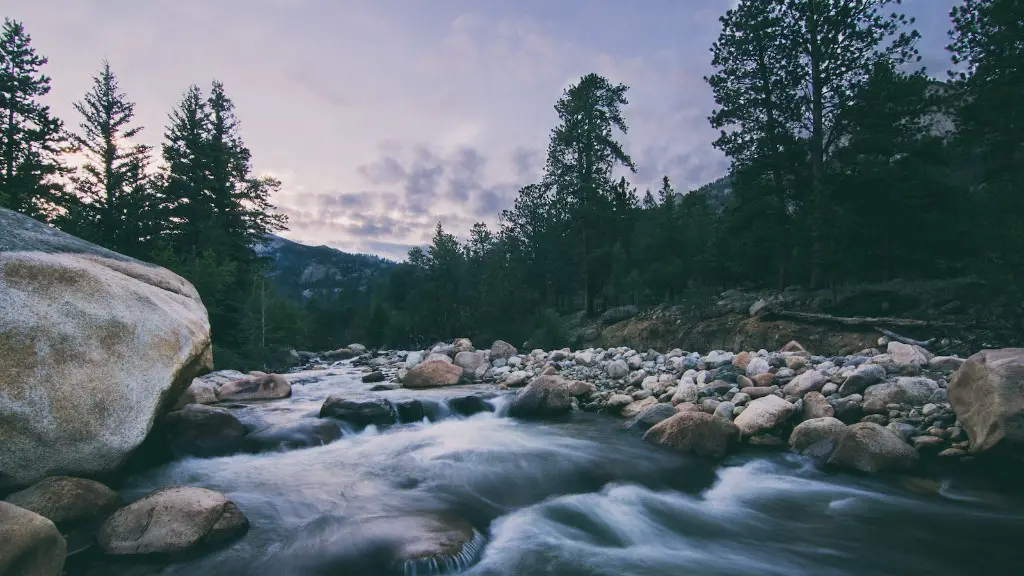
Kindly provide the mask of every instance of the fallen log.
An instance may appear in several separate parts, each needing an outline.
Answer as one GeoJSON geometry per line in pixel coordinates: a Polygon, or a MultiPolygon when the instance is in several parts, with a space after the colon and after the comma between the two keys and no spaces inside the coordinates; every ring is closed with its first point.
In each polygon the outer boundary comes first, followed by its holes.
{"type": "Polygon", "coordinates": [[[933,338],[926,340],[915,340],[898,334],[889,330],[879,327],[875,327],[876,330],[891,340],[905,344],[915,346],[919,346],[923,348],[927,348],[933,344],[937,339],[933,338]]]}
{"type": "Polygon", "coordinates": [[[825,314],[772,309],[765,312],[765,316],[773,316],[782,318],[814,322],[827,322],[849,326],[862,326],[874,329],[879,326],[906,327],[918,327],[922,328],[933,327],[943,327],[956,326],[957,324],[945,322],[900,318],[856,317],[844,317],[825,314]]]}

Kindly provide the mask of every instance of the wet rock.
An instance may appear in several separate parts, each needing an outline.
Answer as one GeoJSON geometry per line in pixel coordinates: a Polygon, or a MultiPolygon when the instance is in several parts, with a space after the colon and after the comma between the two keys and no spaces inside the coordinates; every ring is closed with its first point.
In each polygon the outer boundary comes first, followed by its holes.
{"type": "Polygon", "coordinates": [[[390,391],[400,389],[401,385],[397,382],[383,382],[375,384],[368,389],[371,391],[390,391]]]}
{"type": "Polygon", "coordinates": [[[801,397],[808,392],[813,391],[820,391],[827,381],[826,375],[814,370],[809,371],[799,375],[783,387],[783,391],[786,396],[794,396],[801,397]]]}
{"type": "Polygon", "coordinates": [[[845,380],[839,390],[840,396],[847,396],[857,393],[861,393],[867,388],[880,382],[885,379],[886,373],[885,368],[877,364],[862,364],[849,376],[845,380]]]}
{"type": "Polygon", "coordinates": [[[637,415],[624,424],[625,428],[642,430],[646,430],[666,419],[676,414],[675,408],[671,405],[659,403],[649,406],[644,409],[637,415]]]}
{"type": "Polygon", "coordinates": [[[277,425],[251,432],[244,437],[242,443],[244,450],[251,453],[292,450],[325,445],[341,438],[343,434],[337,422],[329,419],[322,419],[318,418],[300,421],[292,424],[277,425]]]}
{"type": "Polygon", "coordinates": [[[892,404],[922,405],[928,402],[934,391],[938,389],[937,383],[927,378],[915,377],[901,377],[891,382],[886,382],[868,387],[864,393],[865,402],[872,401],[877,401],[887,405],[892,404]]]}
{"type": "Polygon", "coordinates": [[[430,388],[457,385],[460,381],[464,372],[462,368],[453,364],[439,360],[427,360],[411,369],[403,381],[404,387],[414,389],[430,388]]]}
{"type": "Polygon", "coordinates": [[[466,395],[468,396],[457,397],[448,399],[448,405],[452,412],[462,416],[471,416],[478,413],[485,412],[494,412],[494,407],[482,397],[475,395],[466,395]]]}
{"type": "Polygon", "coordinates": [[[168,487],[156,491],[117,511],[104,522],[98,534],[98,542],[105,553],[112,555],[169,554],[184,552],[203,546],[216,546],[241,536],[249,529],[248,520],[235,504],[222,494],[207,489],[192,487],[168,487]]]}
{"type": "Polygon", "coordinates": [[[947,388],[949,401],[969,439],[971,453],[984,452],[1000,446],[1018,453],[1024,453],[1024,375],[1024,348],[986,350],[971,356],[953,376],[947,388]]]}
{"type": "Polygon", "coordinates": [[[381,398],[366,400],[353,400],[338,396],[329,396],[322,406],[319,414],[321,418],[332,418],[347,422],[359,428],[371,425],[380,427],[394,424],[399,421],[397,413],[394,407],[388,400],[381,398]]]}
{"type": "Polygon", "coordinates": [[[246,379],[237,380],[222,386],[219,391],[219,398],[221,402],[230,402],[248,400],[263,400],[280,399],[290,397],[292,392],[290,383],[281,375],[275,373],[270,375],[256,376],[246,379]]]}
{"type": "Polygon", "coordinates": [[[509,409],[509,415],[517,418],[530,419],[556,417],[566,414],[572,409],[572,399],[562,377],[548,375],[535,378],[523,389],[516,396],[509,409]]]}
{"type": "Polygon", "coordinates": [[[638,415],[645,409],[650,406],[656,405],[658,403],[656,398],[648,397],[633,402],[623,408],[620,413],[622,417],[629,419],[638,415]]]}
{"type": "Polygon", "coordinates": [[[827,460],[828,464],[869,473],[904,470],[912,468],[918,462],[918,454],[914,449],[889,429],[873,423],[855,423],[836,433],[834,449],[827,460]]]}
{"type": "Polygon", "coordinates": [[[770,395],[751,401],[744,410],[735,420],[736,425],[744,436],[752,436],[773,430],[787,420],[794,413],[794,406],[788,402],[774,395],[770,395]]]}
{"type": "Polygon", "coordinates": [[[38,514],[6,502],[0,502],[0,576],[61,576],[68,546],[53,522],[38,514]]]}
{"type": "Polygon", "coordinates": [[[790,435],[789,444],[792,449],[798,452],[802,452],[814,444],[833,437],[847,426],[841,421],[832,417],[821,417],[806,420],[795,427],[790,435]]]}
{"type": "Polygon", "coordinates": [[[162,424],[162,435],[171,453],[177,458],[192,456],[206,458],[231,454],[239,450],[246,431],[244,426],[229,410],[191,403],[180,410],[166,414],[162,424]]]}
{"type": "Polygon", "coordinates": [[[923,454],[936,454],[942,450],[945,447],[946,443],[943,439],[935,436],[927,435],[912,437],[911,444],[913,445],[914,449],[923,454]]]}
{"type": "Polygon", "coordinates": [[[690,453],[713,458],[722,458],[739,439],[740,431],[733,422],[701,412],[686,411],[679,412],[649,429],[644,436],[644,440],[681,452],[690,453]]]}
{"type": "Polygon", "coordinates": [[[395,407],[400,423],[408,423],[421,422],[427,414],[423,404],[419,399],[409,399],[396,402],[395,407]]]}
{"type": "Polygon", "coordinates": [[[806,420],[828,417],[833,417],[835,413],[834,409],[820,392],[809,392],[802,398],[802,418],[806,420]]]}
{"type": "Polygon", "coordinates": [[[490,357],[492,361],[498,358],[504,359],[506,360],[518,354],[517,348],[506,342],[501,340],[496,340],[493,344],[490,350],[490,357]]]}
{"type": "Polygon", "coordinates": [[[373,383],[382,382],[386,379],[383,373],[379,371],[373,371],[362,376],[362,382],[367,383],[373,383]]]}

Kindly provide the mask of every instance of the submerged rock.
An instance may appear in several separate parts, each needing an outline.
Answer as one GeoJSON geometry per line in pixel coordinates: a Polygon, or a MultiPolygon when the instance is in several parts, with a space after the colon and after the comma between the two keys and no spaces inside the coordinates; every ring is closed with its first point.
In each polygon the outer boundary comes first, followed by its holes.
{"type": "Polygon", "coordinates": [[[644,436],[644,440],[678,451],[692,453],[702,456],[722,458],[739,439],[740,433],[739,429],[733,422],[701,412],[685,411],[676,414],[650,428],[644,436]]]}
{"type": "Polygon", "coordinates": [[[448,406],[453,412],[462,416],[471,416],[478,413],[485,412],[494,412],[495,408],[482,397],[475,395],[469,395],[467,396],[457,397],[448,399],[448,406]]]}
{"type": "Polygon", "coordinates": [[[6,502],[0,502],[0,576],[61,576],[68,546],[53,522],[38,514],[6,502]]]}
{"type": "Polygon", "coordinates": [[[244,450],[255,453],[269,451],[291,450],[325,445],[341,438],[343,434],[338,423],[330,419],[317,419],[304,420],[291,424],[273,426],[249,433],[243,439],[243,446],[244,450]]]}
{"type": "Polygon", "coordinates": [[[105,553],[113,555],[164,554],[180,553],[200,547],[211,547],[219,545],[243,535],[249,528],[249,521],[233,502],[221,493],[201,488],[174,486],[160,489],[117,511],[104,522],[98,534],[98,542],[105,553]]]}
{"type": "Polygon", "coordinates": [[[451,363],[436,359],[423,362],[409,370],[402,383],[406,388],[417,389],[448,386],[457,385],[462,377],[464,372],[462,368],[451,363]]]}
{"type": "Polygon", "coordinates": [[[181,458],[186,456],[213,457],[230,454],[240,449],[241,443],[246,431],[242,423],[229,411],[225,409],[190,403],[181,410],[169,413],[164,419],[162,426],[162,435],[174,457],[181,458]]]}
{"type": "Polygon", "coordinates": [[[381,398],[366,400],[353,400],[338,396],[329,396],[320,409],[320,418],[328,417],[348,422],[354,426],[361,428],[369,425],[382,426],[388,426],[396,423],[400,420],[394,406],[388,400],[381,398]]]}

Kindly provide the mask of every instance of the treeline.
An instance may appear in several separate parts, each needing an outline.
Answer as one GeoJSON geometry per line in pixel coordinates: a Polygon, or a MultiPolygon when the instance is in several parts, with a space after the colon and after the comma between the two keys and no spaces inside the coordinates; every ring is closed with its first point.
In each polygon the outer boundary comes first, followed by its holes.
{"type": "Polygon", "coordinates": [[[717,104],[709,122],[722,132],[714,144],[732,160],[727,180],[680,196],[666,176],[659,190],[640,195],[620,174],[635,171],[633,160],[616,139],[626,132],[627,87],[591,73],[566,90],[555,106],[560,121],[551,133],[543,179],[521,189],[513,207],[503,213],[496,232],[479,223],[463,243],[438,226],[431,245],[411,250],[408,259],[373,295],[372,312],[352,330],[373,342],[395,345],[468,335],[486,342],[497,337],[544,346],[568,344],[557,317],[580,310],[589,315],[619,305],[669,302],[738,285],[827,287],[849,282],[982,275],[1013,296],[1024,286],[1024,45],[1024,3],[1017,0],[968,0],[952,10],[949,51],[956,72],[944,81],[934,80],[919,66],[918,33],[893,0],[742,0],[721,18],[722,31],[711,49],[715,73],[707,78],[717,104]]]}
{"type": "MultiPolygon", "coordinates": [[[[282,342],[267,341],[265,264],[253,249],[267,234],[284,228],[286,218],[276,213],[269,200],[281,183],[252,174],[249,151],[241,139],[233,105],[222,84],[215,80],[205,94],[197,85],[189,87],[169,117],[162,144],[157,152],[136,140],[143,128],[134,123],[134,104],[122,90],[109,64],[104,61],[89,91],[73,106],[79,115],[77,128],[70,129],[40,101],[50,91],[50,78],[42,71],[48,60],[36,52],[22,23],[6,18],[0,36],[0,206],[19,211],[75,235],[127,255],[166,266],[189,279],[198,290],[210,314],[217,363],[224,366],[259,365],[274,355],[282,342]]],[[[273,300],[275,310],[288,304],[273,300]]]]}

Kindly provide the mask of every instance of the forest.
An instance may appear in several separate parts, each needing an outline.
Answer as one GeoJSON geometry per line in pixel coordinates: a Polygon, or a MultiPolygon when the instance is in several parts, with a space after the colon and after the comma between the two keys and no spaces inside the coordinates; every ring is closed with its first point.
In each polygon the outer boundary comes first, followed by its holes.
{"type": "Polygon", "coordinates": [[[36,52],[22,23],[5,18],[0,45],[0,204],[98,244],[170,268],[194,283],[210,313],[218,366],[257,367],[276,363],[285,349],[328,349],[356,340],[372,346],[408,347],[459,336],[551,347],[569,344],[559,319],[574,312],[592,316],[625,303],[644,306],[697,298],[732,287],[823,287],[882,280],[978,276],[1024,303],[1024,82],[1024,2],[1017,0],[965,0],[951,11],[948,49],[952,72],[940,79],[921,67],[914,22],[900,13],[897,0],[743,0],[721,17],[721,32],[710,50],[713,72],[706,79],[717,103],[708,120],[721,135],[712,144],[728,156],[731,167],[726,179],[692,191],[676,190],[666,175],[658,190],[637,190],[628,179],[637,166],[619,141],[627,131],[628,87],[592,72],[567,88],[554,106],[559,120],[550,133],[543,178],[522,187],[494,230],[477,223],[462,241],[438,224],[433,239],[365,288],[298,300],[278,294],[266,275],[270,264],[255,247],[270,234],[287,228],[271,202],[281,183],[254,174],[232,102],[221,83],[188,87],[169,119],[159,151],[133,143],[142,128],[133,123],[133,106],[107,62],[102,62],[91,90],[75,103],[77,129],[54,117],[42,100],[50,89],[45,57],[36,52]],[[71,154],[86,160],[71,168],[71,154]]]}

